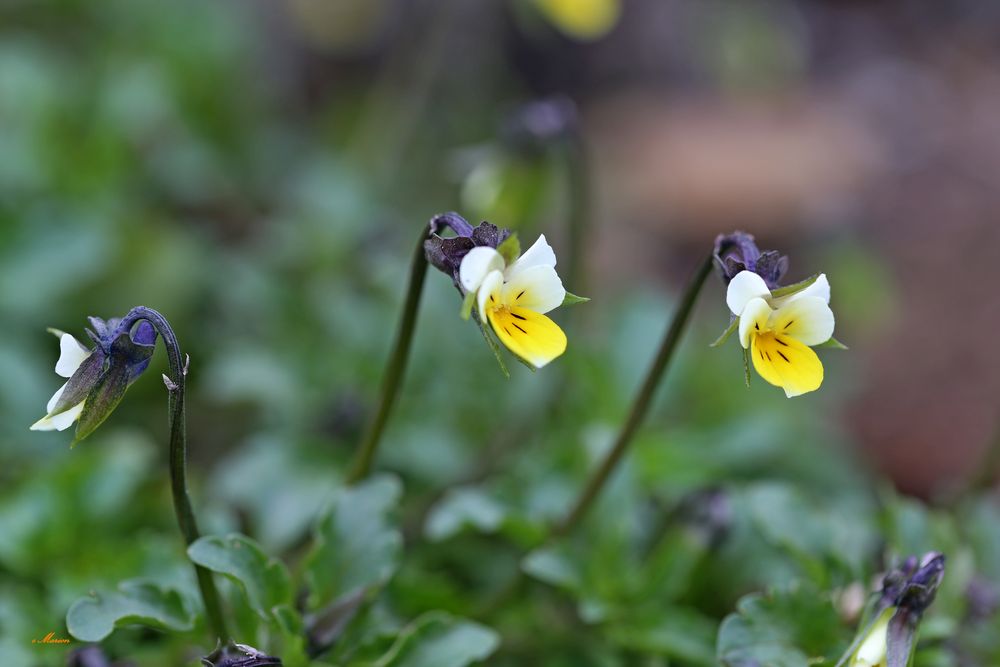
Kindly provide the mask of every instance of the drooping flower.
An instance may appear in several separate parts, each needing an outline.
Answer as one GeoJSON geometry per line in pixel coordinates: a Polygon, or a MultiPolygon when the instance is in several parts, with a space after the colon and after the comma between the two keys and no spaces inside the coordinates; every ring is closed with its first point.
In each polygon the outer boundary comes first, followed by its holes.
{"type": "Polygon", "coordinates": [[[910,557],[898,568],[892,570],[883,577],[882,589],[875,595],[857,636],[846,654],[838,663],[838,667],[846,663],[850,667],[906,667],[909,663],[916,644],[916,634],[921,617],[933,601],[944,574],[945,558],[942,554],[931,552],[926,554],[919,560],[915,557],[910,557]]]}
{"type": "Polygon", "coordinates": [[[218,646],[215,651],[208,656],[202,658],[202,664],[206,667],[281,667],[283,663],[281,659],[275,656],[269,656],[251,646],[234,642],[230,642],[225,645],[218,646]]]}
{"type": "Polygon", "coordinates": [[[88,329],[87,333],[95,345],[90,349],[70,334],[56,330],[50,330],[60,339],[60,356],[55,367],[56,374],[68,379],[52,396],[46,406],[46,415],[31,425],[31,430],[64,430],[79,421],[74,442],[81,440],[95,430],[110,414],[121,400],[127,388],[147,368],[154,349],[157,335],[152,325],[143,320],[129,330],[125,330],[117,319],[106,321],[92,316],[89,320],[93,329],[88,329]]]}
{"type": "Polygon", "coordinates": [[[783,388],[788,398],[819,389],[824,377],[823,365],[811,347],[831,341],[835,323],[834,316],[829,306],[830,286],[825,274],[820,275],[801,289],[790,293],[772,292],[762,277],[755,272],[744,270],[734,276],[728,285],[726,301],[730,310],[738,319],[733,322],[738,328],[740,344],[747,350],[757,373],[770,384],[783,388]]]}

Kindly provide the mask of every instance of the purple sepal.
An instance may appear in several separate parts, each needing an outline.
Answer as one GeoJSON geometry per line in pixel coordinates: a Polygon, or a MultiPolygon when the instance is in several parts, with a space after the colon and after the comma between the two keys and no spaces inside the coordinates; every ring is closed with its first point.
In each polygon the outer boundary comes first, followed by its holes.
{"type": "Polygon", "coordinates": [[[451,277],[457,288],[461,291],[459,280],[459,270],[462,260],[471,249],[478,246],[485,246],[496,248],[510,236],[511,232],[484,221],[474,228],[461,216],[453,212],[436,215],[429,223],[430,236],[424,243],[425,254],[429,262],[436,268],[451,277]],[[450,229],[457,235],[453,237],[443,237],[439,234],[446,228],[450,229]]]}
{"type": "Polygon", "coordinates": [[[756,273],[762,277],[769,289],[776,289],[788,268],[788,258],[775,251],[766,251],[762,253],[757,246],[753,236],[744,232],[738,231],[729,234],[716,236],[713,254],[716,267],[723,282],[727,285],[740,272],[746,270],[756,273]]]}

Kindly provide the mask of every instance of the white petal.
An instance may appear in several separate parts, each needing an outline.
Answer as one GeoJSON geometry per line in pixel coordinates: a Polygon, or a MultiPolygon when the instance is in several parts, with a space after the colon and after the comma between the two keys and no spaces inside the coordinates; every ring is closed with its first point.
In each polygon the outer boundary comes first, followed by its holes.
{"type": "Polygon", "coordinates": [[[81,364],[92,352],[86,348],[70,334],[64,333],[60,337],[60,357],[57,362],[55,368],[55,372],[62,377],[69,378],[74,374],[81,364]]]}
{"type": "Polygon", "coordinates": [[[828,341],[833,334],[835,325],[834,316],[831,309],[822,298],[815,296],[809,296],[796,299],[783,305],[779,309],[774,311],[771,317],[770,328],[779,334],[786,334],[809,346],[816,345],[828,341]]]}
{"type": "Polygon", "coordinates": [[[749,301],[755,298],[770,298],[770,292],[764,280],[756,273],[749,271],[741,271],[730,282],[727,291],[726,301],[728,306],[733,314],[740,316],[749,301]]]}
{"type": "Polygon", "coordinates": [[[44,431],[57,430],[62,431],[70,427],[80,416],[84,406],[84,401],[77,405],[57,415],[44,417],[33,424],[29,430],[44,431]]]}
{"type": "Polygon", "coordinates": [[[549,266],[536,265],[536,266],[520,271],[503,286],[502,301],[504,305],[521,307],[544,314],[560,306],[565,298],[566,292],[558,275],[553,267],[549,266]]]}
{"type": "Polygon", "coordinates": [[[468,252],[463,258],[459,268],[459,277],[462,287],[468,292],[474,292],[479,288],[488,274],[493,271],[503,271],[505,263],[502,257],[495,249],[484,246],[477,246],[468,252]]]}
{"type": "Polygon", "coordinates": [[[557,263],[556,257],[553,249],[547,242],[544,234],[539,236],[535,243],[507,268],[505,275],[506,280],[510,281],[519,273],[535,266],[542,266],[555,267],[557,263]]]}
{"type": "Polygon", "coordinates": [[[488,305],[500,306],[500,302],[503,283],[503,275],[501,271],[497,270],[488,273],[482,281],[477,296],[480,321],[485,324],[487,321],[486,317],[488,305]]]}
{"type": "Polygon", "coordinates": [[[777,308],[801,298],[812,297],[821,298],[825,303],[829,303],[831,296],[831,287],[825,274],[820,274],[814,282],[806,288],[794,294],[772,300],[772,307],[777,308]]]}
{"type": "Polygon", "coordinates": [[[772,309],[764,299],[758,297],[750,300],[746,305],[739,319],[739,336],[740,342],[743,348],[749,347],[751,332],[765,329],[772,313],[772,309]]]}
{"type": "Polygon", "coordinates": [[[51,413],[61,396],[67,385],[64,383],[52,396],[47,403],[46,408],[46,413],[51,413]]]}

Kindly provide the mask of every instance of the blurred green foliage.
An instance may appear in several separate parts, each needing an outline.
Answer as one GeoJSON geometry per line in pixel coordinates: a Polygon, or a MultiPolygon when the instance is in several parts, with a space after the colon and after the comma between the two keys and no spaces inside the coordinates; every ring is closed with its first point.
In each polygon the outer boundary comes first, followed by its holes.
{"type": "MultiPolygon", "coordinates": [[[[379,454],[381,475],[350,491],[340,481],[370,407],[404,290],[407,251],[428,215],[461,201],[474,213],[523,230],[564,236],[565,166],[557,155],[517,156],[493,145],[479,156],[463,188],[443,166],[458,145],[490,140],[508,90],[425,109],[407,107],[407,96],[368,96],[366,78],[347,75],[336,100],[309,100],[289,92],[294,68],[272,54],[256,17],[236,2],[9,2],[0,25],[0,377],[0,655],[5,666],[61,665],[72,646],[31,644],[48,633],[101,642],[108,655],[146,666],[191,664],[210,651],[188,557],[218,573],[241,640],[303,666],[315,645],[333,645],[315,664],[457,667],[488,658],[497,665],[785,665],[830,664],[849,643],[858,617],[845,600],[852,585],[865,588],[890,559],[934,549],[950,557],[944,586],[924,623],[918,665],[999,664],[1000,510],[994,497],[964,497],[941,511],[895,495],[860,465],[838,423],[840,401],[851,388],[850,353],[824,352],[829,379],[822,393],[790,402],[759,381],[747,392],[735,348],[707,348],[727,316],[719,286],[710,287],[642,435],[580,531],[558,543],[544,542],[548,523],[560,516],[620,424],[673,305],[653,284],[615,295],[598,287],[589,305],[561,315],[571,340],[567,355],[535,375],[515,364],[504,381],[475,327],[459,320],[456,293],[443,276],[430,275],[404,390],[379,454]],[[65,434],[27,433],[56,385],[50,325],[80,334],[87,315],[118,316],[139,303],[166,313],[192,358],[188,416],[195,502],[206,536],[186,553],[173,523],[166,474],[166,415],[162,351],[108,424],[73,451],[65,434]],[[400,131],[365,128],[366,118],[396,118],[402,112],[435,119],[399,146],[400,131]]],[[[837,335],[847,342],[879,323],[851,310],[868,293],[891,305],[891,290],[874,259],[850,239],[839,239],[823,257],[845,325],[837,335]]]]}

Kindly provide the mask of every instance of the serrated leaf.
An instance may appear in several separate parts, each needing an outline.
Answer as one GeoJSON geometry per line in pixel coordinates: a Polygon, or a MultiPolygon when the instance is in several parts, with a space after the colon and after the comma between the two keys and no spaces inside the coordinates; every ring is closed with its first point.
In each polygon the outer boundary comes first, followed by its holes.
{"type": "Polygon", "coordinates": [[[718,347],[725,343],[732,334],[737,330],[739,323],[739,317],[734,317],[729,325],[720,335],[715,341],[710,344],[710,347],[718,347]]]}
{"type": "Polygon", "coordinates": [[[521,252],[520,242],[516,233],[511,233],[497,248],[497,252],[502,256],[507,266],[510,266],[520,256],[521,252]]]}
{"type": "Polygon", "coordinates": [[[829,596],[807,587],[795,587],[787,589],[771,591],[765,594],[756,593],[743,597],[737,605],[737,612],[728,616],[720,627],[717,642],[717,655],[721,664],[727,667],[744,667],[748,665],[767,665],[771,667],[806,667],[832,659],[834,649],[845,644],[842,625],[829,596]]]}
{"type": "Polygon", "coordinates": [[[799,282],[772,290],[771,295],[772,299],[791,295],[799,292],[805,289],[814,283],[820,275],[817,273],[799,282]]]}
{"type": "Polygon", "coordinates": [[[464,320],[469,320],[476,301],[476,292],[470,291],[465,294],[460,310],[460,317],[464,320]]]}
{"type": "Polygon", "coordinates": [[[192,614],[180,593],[175,590],[162,588],[153,583],[139,580],[131,580],[120,583],[116,591],[105,593],[93,593],[75,602],[69,609],[66,616],[67,630],[78,640],[90,642],[101,641],[116,629],[127,625],[138,624],[163,630],[182,632],[193,628],[192,614]]]}
{"type": "Polygon", "coordinates": [[[824,342],[812,347],[817,348],[824,348],[844,350],[849,350],[848,346],[845,345],[836,339],[832,337],[824,342]]]}
{"type": "Polygon", "coordinates": [[[591,299],[587,297],[583,297],[575,295],[567,291],[565,294],[564,299],[561,305],[564,306],[568,306],[577,304],[582,303],[589,302],[591,299]]]}
{"type": "Polygon", "coordinates": [[[237,583],[243,591],[251,608],[264,620],[271,620],[275,606],[292,603],[292,588],[288,570],[282,562],[269,556],[251,539],[238,533],[224,536],[206,536],[198,539],[187,548],[188,555],[192,561],[214,572],[224,575],[237,583]]]}
{"type": "Polygon", "coordinates": [[[496,650],[500,642],[499,635],[488,627],[441,612],[430,612],[418,618],[403,629],[389,648],[382,656],[372,662],[353,662],[350,667],[463,667],[486,659],[496,650]]]}
{"type": "Polygon", "coordinates": [[[379,475],[352,487],[343,488],[318,521],[314,531],[314,544],[307,559],[306,578],[310,589],[310,606],[317,608],[363,590],[381,586],[389,580],[398,568],[402,550],[402,536],[390,519],[390,515],[395,512],[402,493],[401,484],[395,476],[379,475]]]}

